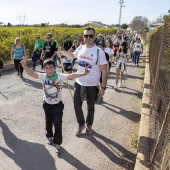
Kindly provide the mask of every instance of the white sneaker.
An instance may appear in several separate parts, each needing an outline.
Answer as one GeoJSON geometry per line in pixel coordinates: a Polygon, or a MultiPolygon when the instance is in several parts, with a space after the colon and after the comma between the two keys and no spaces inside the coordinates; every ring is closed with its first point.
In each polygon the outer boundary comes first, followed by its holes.
{"type": "Polygon", "coordinates": [[[60,145],[55,144],[57,145],[55,146],[56,150],[56,153],[59,154],[60,152],[60,145]]]}
{"type": "Polygon", "coordinates": [[[118,87],[117,83],[116,85],[115,83],[114,89],[117,89],[118,87]]]}
{"type": "Polygon", "coordinates": [[[119,88],[122,88],[122,83],[120,83],[119,86],[119,88]]]}
{"type": "Polygon", "coordinates": [[[48,139],[48,142],[46,142],[50,145],[54,144],[53,143],[53,138],[51,137],[46,139],[48,139]]]}

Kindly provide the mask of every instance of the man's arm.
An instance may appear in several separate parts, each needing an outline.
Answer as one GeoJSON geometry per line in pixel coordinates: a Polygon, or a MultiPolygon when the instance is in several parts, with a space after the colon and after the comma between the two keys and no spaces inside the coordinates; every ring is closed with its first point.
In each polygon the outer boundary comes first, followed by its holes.
{"type": "Polygon", "coordinates": [[[67,78],[68,80],[80,77],[84,76],[90,73],[90,70],[89,72],[88,67],[85,67],[84,73],[75,73],[69,74],[67,78]]]}
{"type": "Polygon", "coordinates": [[[42,50],[40,59],[43,60],[45,58],[43,58],[45,54],[45,50],[42,50]]]}
{"type": "Polygon", "coordinates": [[[53,55],[51,57],[54,61],[55,56],[57,55],[57,51],[55,51],[53,55]]]}
{"type": "Polygon", "coordinates": [[[101,97],[104,95],[107,82],[108,75],[107,70],[107,64],[103,64],[105,65],[100,65],[100,68],[102,72],[102,80],[101,87],[98,94],[100,98],[101,97]]]}
{"type": "Polygon", "coordinates": [[[72,52],[64,51],[58,51],[57,54],[59,57],[64,56],[71,59],[75,58],[74,54],[72,52]]]}
{"type": "Polygon", "coordinates": [[[26,64],[26,60],[27,60],[25,56],[22,61],[21,59],[21,64],[25,71],[28,75],[34,78],[39,79],[38,74],[32,71],[28,68],[26,64]]]}

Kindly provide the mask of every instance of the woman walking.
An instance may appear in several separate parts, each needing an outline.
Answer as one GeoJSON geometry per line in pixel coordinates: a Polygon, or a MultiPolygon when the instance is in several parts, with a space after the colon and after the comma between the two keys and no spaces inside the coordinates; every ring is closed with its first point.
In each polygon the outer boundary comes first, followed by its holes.
{"type": "Polygon", "coordinates": [[[141,38],[137,38],[137,40],[134,44],[133,46],[134,56],[134,60],[135,66],[138,66],[140,55],[142,52],[143,54],[143,46],[140,39],[141,38]]]}
{"type": "Polygon", "coordinates": [[[113,47],[112,46],[111,41],[107,40],[106,41],[106,47],[104,51],[109,55],[109,71],[111,67],[111,63],[113,59],[114,55],[113,47]]]}
{"type": "Polygon", "coordinates": [[[21,60],[25,57],[27,57],[26,51],[24,46],[22,44],[21,38],[17,37],[16,39],[15,37],[15,41],[14,44],[11,49],[11,60],[14,60],[15,68],[17,70],[18,74],[18,77],[19,75],[21,79],[23,76],[23,68],[21,64],[20,65],[21,60]]]}

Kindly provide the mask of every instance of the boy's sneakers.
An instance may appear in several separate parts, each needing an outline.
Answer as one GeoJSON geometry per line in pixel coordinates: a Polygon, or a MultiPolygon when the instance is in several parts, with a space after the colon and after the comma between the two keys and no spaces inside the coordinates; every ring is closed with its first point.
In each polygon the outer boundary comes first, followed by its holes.
{"type": "Polygon", "coordinates": [[[119,86],[119,88],[122,88],[122,83],[120,83],[119,86]]]}
{"type": "Polygon", "coordinates": [[[85,125],[82,126],[78,125],[78,128],[76,132],[76,136],[80,136],[81,135],[83,130],[85,129],[85,125]]]}
{"type": "Polygon", "coordinates": [[[86,129],[86,133],[87,135],[91,135],[92,133],[92,126],[91,125],[87,125],[86,129]]]}
{"type": "Polygon", "coordinates": [[[116,85],[115,83],[114,89],[117,89],[118,87],[117,83],[116,85]]]}
{"type": "Polygon", "coordinates": [[[55,145],[56,151],[56,153],[59,154],[60,152],[60,147],[61,149],[60,145],[55,144],[57,145],[55,145]]]}
{"type": "Polygon", "coordinates": [[[48,143],[50,145],[54,144],[53,143],[53,138],[51,137],[52,138],[47,138],[48,140],[47,144],[48,143]]]}

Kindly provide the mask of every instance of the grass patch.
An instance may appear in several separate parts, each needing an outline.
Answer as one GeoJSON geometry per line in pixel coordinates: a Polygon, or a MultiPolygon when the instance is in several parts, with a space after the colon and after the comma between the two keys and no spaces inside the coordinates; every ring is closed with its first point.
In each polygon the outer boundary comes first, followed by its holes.
{"type": "Polygon", "coordinates": [[[140,75],[142,78],[143,80],[145,76],[145,69],[143,69],[140,73],[140,75]]]}
{"type": "Polygon", "coordinates": [[[142,59],[143,63],[146,63],[146,59],[142,59]]]}
{"type": "Polygon", "coordinates": [[[131,136],[130,139],[130,144],[135,148],[137,148],[138,142],[139,134],[135,134],[131,136]]]}

